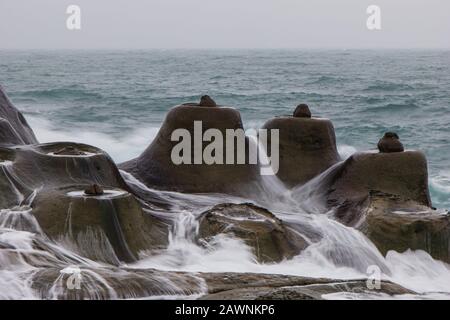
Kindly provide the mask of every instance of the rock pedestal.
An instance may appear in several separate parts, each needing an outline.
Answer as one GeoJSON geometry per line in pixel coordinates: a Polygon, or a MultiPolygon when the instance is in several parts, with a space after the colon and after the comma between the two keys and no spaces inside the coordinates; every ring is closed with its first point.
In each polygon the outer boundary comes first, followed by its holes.
{"type": "Polygon", "coordinates": [[[165,248],[168,242],[168,226],[162,221],[144,212],[141,206],[133,195],[121,189],[108,189],[101,195],[85,195],[83,191],[87,186],[74,186],[69,188],[62,188],[45,191],[38,194],[32,205],[34,215],[47,236],[58,241],[67,241],[74,251],[90,259],[116,265],[121,261],[130,262],[137,260],[140,252],[147,250],[159,250],[165,248]]]}
{"type": "MultiPolygon", "coordinates": [[[[234,194],[239,194],[239,190],[246,184],[255,179],[258,173],[258,165],[251,165],[246,159],[245,164],[237,164],[235,147],[234,164],[226,164],[227,149],[225,141],[227,129],[243,129],[241,118],[239,112],[233,108],[221,106],[213,106],[209,99],[204,98],[202,105],[196,104],[187,104],[176,106],[169,111],[160,130],[151,145],[137,158],[119,165],[120,168],[132,174],[138,179],[150,187],[158,189],[169,190],[192,193],[199,193],[220,192],[234,194]],[[211,142],[203,142],[200,153],[201,164],[195,164],[195,158],[194,139],[202,141],[202,136],[196,136],[194,129],[194,122],[201,122],[202,133],[209,129],[217,129],[223,136],[223,164],[206,164],[201,156],[205,147],[211,142]],[[183,163],[175,164],[171,156],[173,148],[182,141],[180,140],[171,141],[172,133],[177,129],[185,129],[191,137],[191,151],[190,164],[183,163]]],[[[245,158],[248,159],[249,139],[245,137],[245,158]]]]}
{"type": "Polygon", "coordinates": [[[75,185],[84,185],[95,184],[128,190],[128,187],[119,172],[115,164],[108,154],[98,148],[83,144],[65,142],[59,143],[51,143],[9,148],[11,162],[10,169],[12,177],[17,179],[16,186],[18,189],[32,191],[41,187],[48,188],[75,185]],[[70,153],[58,152],[63,149],[72,151],[70,153]]]}
{"type": "MultiPolygon", "coordinates": [[[[280,157],[279,168],[277,175],[288,187],[304,184],[336,163],[340,160],[337,150],[334,128],[330,120],[317,118],[301,117],[298,114],[294,117],[278,117],[268,121],[263,127],[265,129],[279,129],[279,153],[280,157]]],[[[270,136],[269,134],[268,152],[270,156],[270,136]]],[[[300,113],[301,109],[296,113],[300,113]]]]}
{"type": "Polygon", "coordinates": [[[337,168],[327,186],[328,191],[327,196],[328,200],[328,204],[333,206],[347,202],[351,202],[356,203],[368,197],[370,191],[378,191],[396,195],[413,200],[423,205],[430,207],[431,203],[428,187],[428,178],[427,163],[425,155],[421,152],[417,151],[404,151],[406,152],[386,153],[377,153],[371,152],[357,153],[348,158],[339,168],[337,168]]]}
{"type": "Polygon", "coordinates": [[[71,143],[52,143],[30,146],[0,147],[0,209],[8,209],[19,205],[31,207],[31,213],[36,219],[45,235],[55,240],[68,241],[75,251],[88,258],[114,264],[124,261],[128,262],[136,260],[140,251],[162,249],[168,242],[168,225],[162,220],[144,212],[143,207],[130,192],[128,187],[111,158],[102,150],[88,145],[71,143]]]}

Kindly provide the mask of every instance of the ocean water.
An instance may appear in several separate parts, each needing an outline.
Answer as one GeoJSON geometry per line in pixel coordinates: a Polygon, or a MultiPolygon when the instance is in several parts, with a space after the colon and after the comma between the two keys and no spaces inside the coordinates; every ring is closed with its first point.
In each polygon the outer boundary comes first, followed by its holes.
{"type": "Polygon", "coordinates": [[[344,157],[356,151],[372,149],[385,131],[396,131],[407,149],[422,149],[428,158],[430,181],[433,204],[440,208],[450,209],[450,51],[424,51],[291,50],[154,50],[150,51],[0,51],[0,81],[17,107],[23,111],[41,142],[67,140],[87,143],[103,148],[119,163],[136,156],[151,142],[170,107],[184,102],[197,101],[202,94],[209,94],[220,104],[236,107],[241,113],[245,127],[258,127],[273,116],[291,114],[296,104],[308,103],[314,115],[331,119],[335,127],[339,150],[344,157]]]}

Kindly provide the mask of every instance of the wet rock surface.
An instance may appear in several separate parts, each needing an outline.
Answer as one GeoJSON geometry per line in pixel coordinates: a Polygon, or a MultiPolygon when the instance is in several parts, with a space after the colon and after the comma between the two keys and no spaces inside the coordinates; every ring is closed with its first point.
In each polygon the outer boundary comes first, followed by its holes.
{"type": "MultiPolygon", "coordinates": [[[[334,128],[330,120],[325,119],[302,117],[294,116],[296,117],[277,117],[265,123],[263,129],[279,129],[279,170],[277,174],[278,178],[285,183],[288,187],[292,187],[306,183],[339,161],[340,157],[337,151],[334,128]]],[[[271,153],[270,147],[268,148],[269,156],[271,153]]],[[[269,147],[271,140],[269,134],[269,147]]]]}
{"type": "Polygon", "coordinates": [[[412,200],[403,198],[399,196],[377,192],[373,192],[370,196],[366,210],[364,220],[356,227],[360,230],[375,244],[382,254],[386,254],[390,250],[394,250],[398,252],[403,252],[409,249],[414,250],[424,250],[434,258],[445,262],[450,263],[450,214],[447,212],[439,212],[412,200]]]}
{"type": "Polygon", "coordinates": [[[105,196],[99,198],[90,196],[83,196],[82,188],[72,188],[55,189],[39,193],[33,203],[33,213],[46,235],[55,240],[70,242],[73,250],[81,255],[96,261],[103,261],[117,266],[121,261],[128,262],[137,260],[141,251],[161,250],[167,246],[169,226],[165,221],[145,212],[134,196],[122,190],[115,190],[109,197],[105,196]]]}
{"type": "MultiPolygon", "coordinates": [[[[243,129],[241,117],[237,110],[229,107],[195,108],[191,104],[174,107],[168,112],[162,126],[153,142],[139,157],[119,165],[119,168],[132,174],[149,187],[158,189],[192,193],[223,193],[238,194],[250,182],[259,178],[259,173],[257,165],[250,165],[248,160],[243,164],[237,164],[237,148],[234,148],[234,164],[225,164],[227,152],[225,140],[222,146],[223,164],[206,164],[202,158],[204,148],[209,144],[204,142],[199,150],[200,163],[196,163],[194,145],[194,139],[203,139],[195,134],[195,122],[201,121],[202,133],[209,129],[217,129],[225,139],[227,129],[243,129]],[[172,141],[172,133],[177,129],[183,129],[188,131],[192,150],[188,163],[175,164],[172,158],[172,150],[180,141],[172,141]]],[[[246,152],[248,152],[249,139],[245,137],[246,152]]],[[[248,159],[247,153],[244,159],[248,159]]]]}
{"type": "Polygon", "coordinates": [[[298,300],[314,300],[323,299],[324,294],[340,292],[351,292],[360,293],[365,292],[375,294],[384,293],[388,295],[409,294],[414,292],[397,285],[390,282],[383,281],[379,290],[371,290],[367,288],[366,280],[337,280],[322,278],[313,278],[282,275],[256,274],[225,273],[223,274],[198,274],[205,280],[208,287],[208,294],[200,298],[202,299],[223,300],[231,299],[244,300],[275,300],[279,299],[298,300]]]}
{"type": "Polygon", "coordinates": [[[380,289],[367,289],[366,280],[341,280],[280,275],[247,273],[193,273],[162,271],[150,269],[127,269],[119,271],[112,269],[81,269],[80,275],[84,277],[79,290],[69,290],[65,285],[68,277],[72,274],[70,269],[66,274],[61,274],[59,269],[50,268],[36,274],[33,278],[33,289],[37,291],[41,298],[74,299],[114,299],[174,296],[196,298],[203,300],[276,300],[280,299],[299,300],[319,300],[325,298],[327,294],[341,292],[374,294],[375,295],[384,294],[388,296],[407,294],[414,294],[414,292],[387,281],[382,281],[380,289]],[[101,280],[108,283],[109,287],[103,286],[101,280]],[[97,272],[97,277],[88,273],[97,272]]]}
{"type": "Polygon", "coordinates": [[[14,152],[8,148],[4,147],[0,147],[0,201],[0,209],[4,208],[8,208],[13,206],[17,204],[19,196],[17,188],[10,182],[10,174],[8,171],[14,159],[14,152]]]}
{"type": "Polygon", "coordinates": [[[23,203],[30,205],[33,214],[43,231],[51,240],[68,242],[73,249],[88,258],[117,265],[121,261],[135,261],[142,250],[160,250],[167,245],[169,226],[166,221],[157,218],[145,211],[146,205],[141,204],[131,192],[111,158],[100,149],[88,145],[68,143],[51,143],[24,147],[4,148],[5,158],[10,159],[7,165],[0,168],[0,186],[4,185],[6,197],[0,196],[0,208],[9,208],[23,203]],[[55,155],[55,150],[77,150],[76,154],[55,155]]]}
{"type": "Polygon", "coordinates": [[[33,277],[32,287],[37,293],[38,297],[45,299],[80,300],[130,299],[143,298],[166,298],[169,296],[173,296],[181,298],[191,297],[191,299],[204,293],[204,281],[195,274],[162,271],[149,269],[142,270],[121,268],[122,269],[106,268],[99,269],[87,268],[82,269],[72,268],[61,269],[55,268],[49,268],[36,273],[33,277]],[[73,277],[74,272],[77,272],[76,276],[82,277],[77,290],[70,290],[67,286],[68,277],[73,277]]]}
{"type": "Polygon", "coordinates": [[[4,168],[11,181],[7,183],[12,184],[25,199],[35,190],[43,188],[48,189],[56,187],[64,187],[74,185],[86,185],[95,184],[128,190],[128,186],[121,176],[116,166],[108,154],[97,148],[83,144],[67,143],[50,143],[46,144],[38,144],[31,146],[21,146],[8,148],[4,148],[6,154],[8,154],[10,160],[4,168]],[[64,147],[69,147],[77,149],[90,154],[88,157],[70,156],[66,156],[62,157],[53,155],[55,150],[59,150],[64,147]]]}
{"type": "Polygon", "coordinates": [[[206,241],[220,234],[230,234],[244,241],[248,246],[252,248],[255,255],[260,262],[278,262],[284,259],[291,258],[299,253],[309,245],[303,237],[286,227],[283,222],[266,209],[248,203],[246,204],[224,204],[218,205],[203,213],[200,218],[199,234],[199,238],[206,241]]]}
{"type": "Polygon", "coordinates": [[[428,186],[428,178],[427,163],[424,153],[416,151],[407,151],[399,153],[379,153],[367,152],[354,154],[323,177],[319,187],[325,195],[327,205],[331,208],[337,207],[336,215],[339,220],[349,225],[356,223],[359,219],[366,201],[371,191],[377,191],[392,194],[413,200],[424,206],[431,207],[431,203],[428,186]]]}
{"type": "Polygon", "coordinates": [[[14,145],[33,144],[38,142],[32,130],[29,126],[22,113],[15,108],[6,94],[2,86],[0,84],[0,145],[14,145]]]}
{"type": "Polygon", "coordinates": [[[86,155],[86,153],[82,151],[77,149],[75,146],[71,145],[69,146],[63,147],[60,149],[54,152],[55,155],[61,155],[66,156],[77,155],[75,156],[82,155],[86,155]]]}

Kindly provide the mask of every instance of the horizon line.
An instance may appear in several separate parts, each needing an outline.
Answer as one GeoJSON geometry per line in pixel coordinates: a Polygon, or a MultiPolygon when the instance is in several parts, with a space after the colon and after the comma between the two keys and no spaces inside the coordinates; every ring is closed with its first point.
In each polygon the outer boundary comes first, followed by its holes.
{"type": "Polygon", "coordinates": [[[275,47],[221,47],[140,47],[131,48],[109,47],[103,47],[105,48],[98,47],[72,48],[68,47],[42,48],[0,48],[0,51],[78,51],[134,51],[157,50],[209,50],[213,51],[226,50],[339,50],[343,51],[348,50],[374,51],[381,50],[441,50],[445,51],[450,50],[450,47],[275,47]]]}

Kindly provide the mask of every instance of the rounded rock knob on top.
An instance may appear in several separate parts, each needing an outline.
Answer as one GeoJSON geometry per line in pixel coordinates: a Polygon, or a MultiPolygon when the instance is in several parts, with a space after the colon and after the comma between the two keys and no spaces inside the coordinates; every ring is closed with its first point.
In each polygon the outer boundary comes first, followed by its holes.
{"type": "Polygon", "coordinates": [[[404,150],[403,144],[400,142],[399,137],[396,133],[392,132],[386,132],[382,138],[379,141],[377,146],[379,151],[382,153],[384,153],[403,152],[404,150]]]}
{"type": "Polygon", "coordinates": [[[208,95],[205,95],[201,97],[199,104],[199,106],[206,107],[216,107],[217,105],[215,101],[208,95]]]}
{"type": "Polygon", "coordinates": [[[90,196],[96,196],[103,195],[104,193],[104,191],[102,187],[97,184],[93,184],[89,186],[84,190],[84,194],[90,196]]]}
{"type": "Polygon", "coordinates": [[[308,105],[306,104],[299,104],[296,108],[293,114],[294,117],[303,118],[311,118],[311,112],[308,105]]]}

